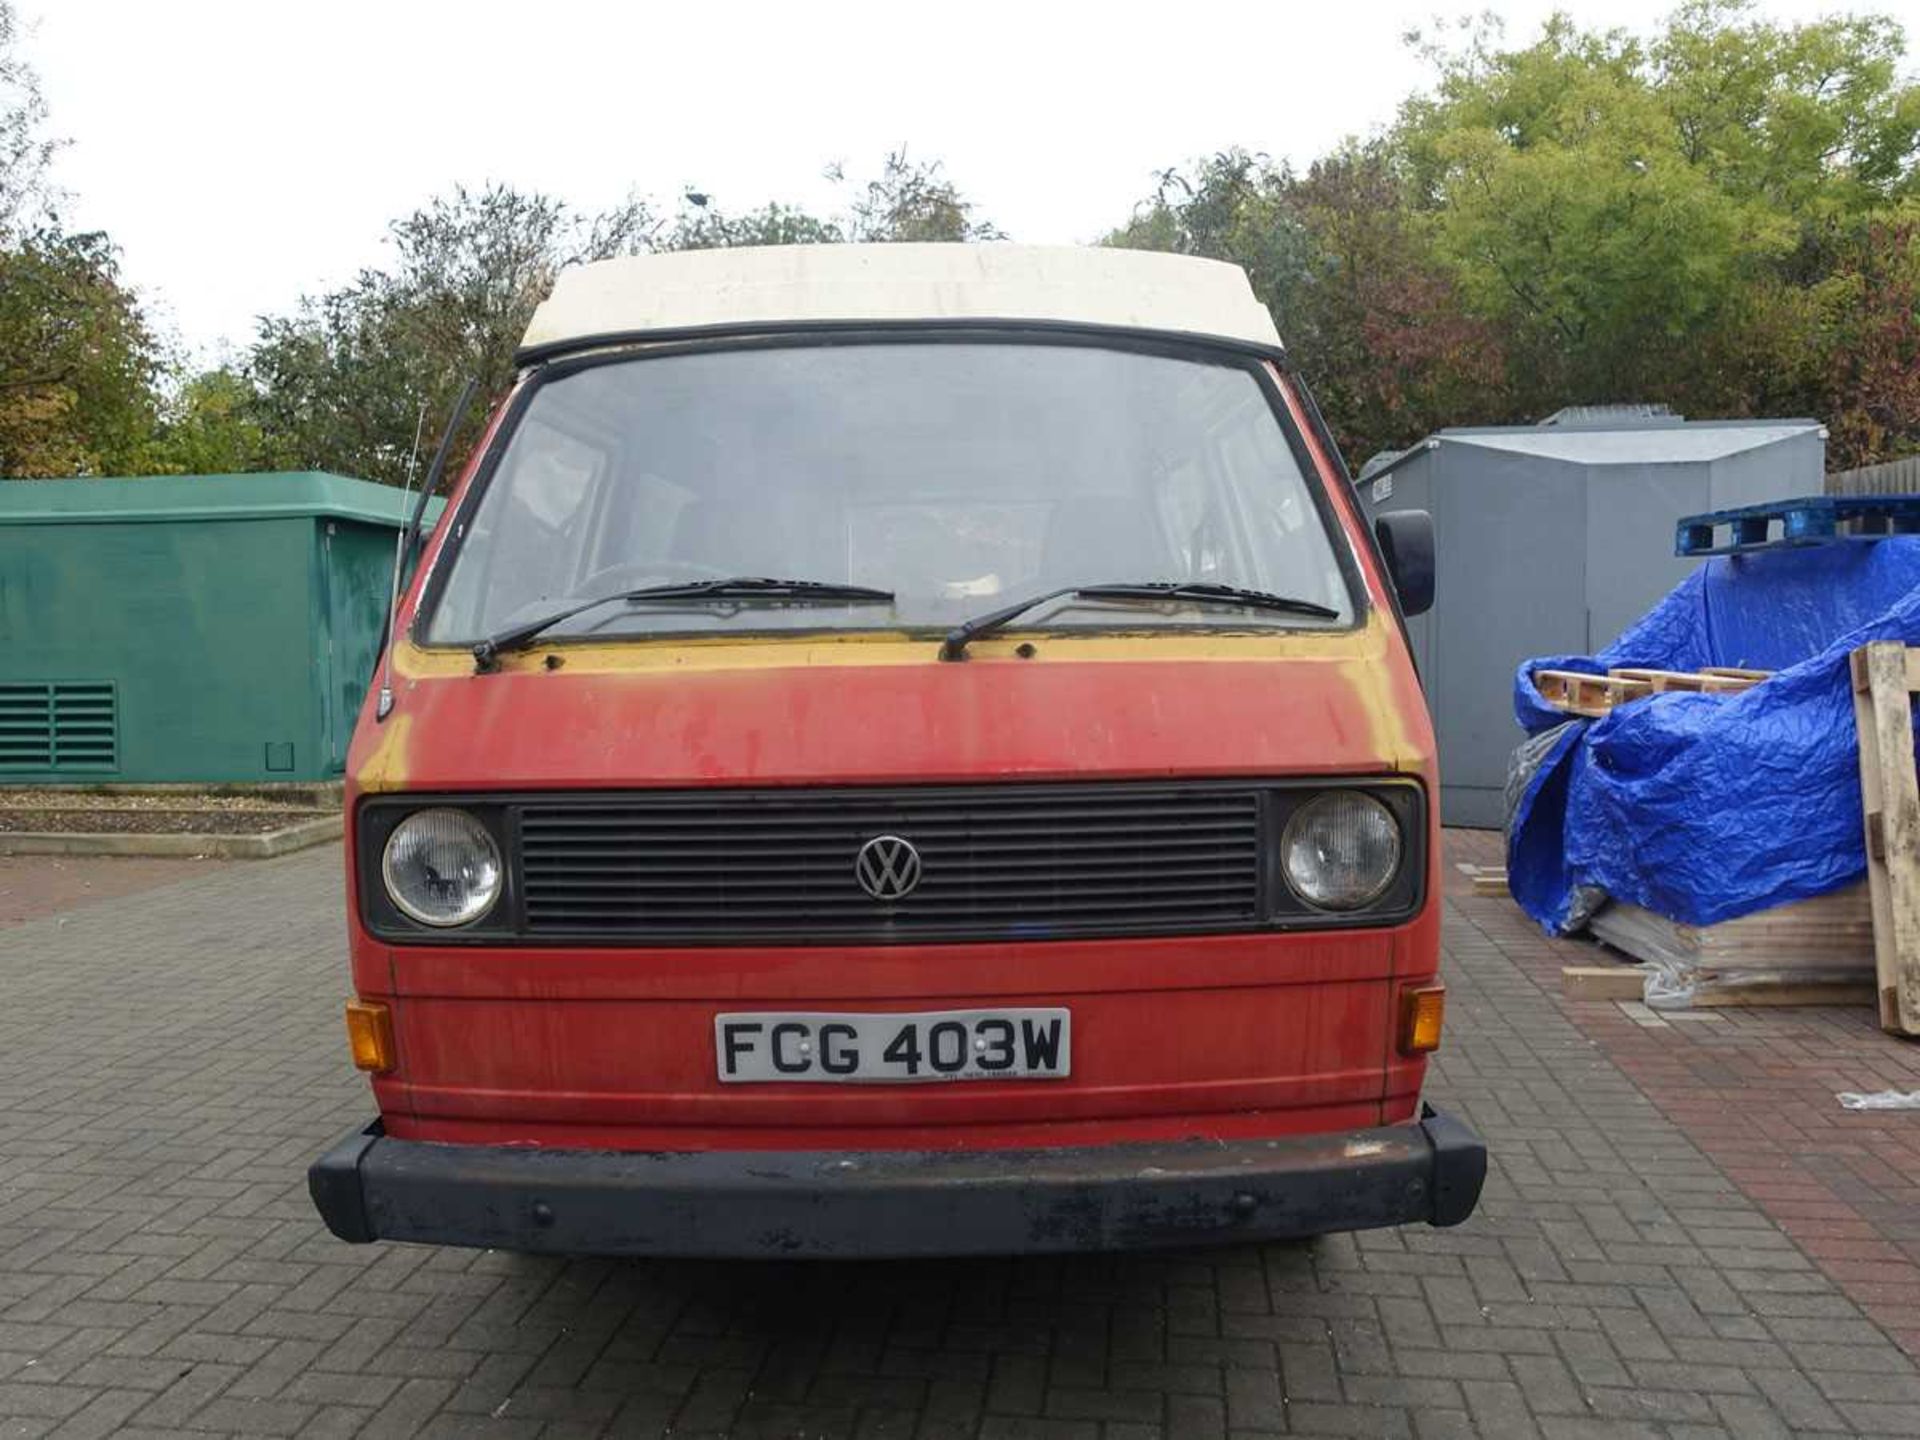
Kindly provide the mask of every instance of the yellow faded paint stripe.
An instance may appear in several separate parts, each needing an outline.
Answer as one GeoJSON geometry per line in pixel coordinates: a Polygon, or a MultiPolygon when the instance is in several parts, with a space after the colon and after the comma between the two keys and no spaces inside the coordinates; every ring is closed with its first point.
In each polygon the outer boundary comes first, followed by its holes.
{"type": "MultiPolygon", "coordinates": [[[[555,642],[498,657],[502,672],[531,672],[545,669],[547,655],[558,656],[569,674],[625,674],[666,671],[719,671],[838,666],[897,666],[937,664],[938,639],[899,632],[874,631],[770,637],[684,636],[592,642],[555,642]]],[[[1031,643],[1037,660],[1084,662],[1196,661],[1267,662],[1294,660],[1371,662],[1387,653],[1388,627],[1376,612],[1360,629],[1340,631],[1103,632],[1096,634],[1008,631],[970,644],[971,661],[1021,661],[1015,650],[1031,643]]],[[[403,637],[395,646],[394,671],[409,680],[472,675],[474,660],[466,650],[422,647],[403,637]]]]}
{"type": "Polygon", "coordinates": [[[1415,740],[1411,716],[1395,697],[1388,667],[1376,664],[1348,666],[1346,673],[1352,681],[1368,726],[1370,748],[1388,762],[1394,771],[1416,772],[1427,758],[1425,745],[1415,740]]]}
{"type": "Polygon", "coordinates": [[[406,788],[407,768],[406,760],[412,716],[395,712],[377,727],[375,748],[355,772],[355,784],[361,791],[369,793],[390,792],[406,788]]]}

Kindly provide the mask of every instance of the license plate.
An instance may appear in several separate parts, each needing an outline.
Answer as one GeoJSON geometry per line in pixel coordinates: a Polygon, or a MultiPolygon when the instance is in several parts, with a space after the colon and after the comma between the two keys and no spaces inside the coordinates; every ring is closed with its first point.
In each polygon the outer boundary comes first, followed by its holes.
{"type": "Polygon", "coordinates": [[[721,1013],[714,1018],[718,1076],[721,1082],[905,1083],[967,1080],[1064,1078],[1070,1074],[1071,1050],[1070,1012],[1064,1008],[1021,1008],[910,1013],[721,1013]]]}

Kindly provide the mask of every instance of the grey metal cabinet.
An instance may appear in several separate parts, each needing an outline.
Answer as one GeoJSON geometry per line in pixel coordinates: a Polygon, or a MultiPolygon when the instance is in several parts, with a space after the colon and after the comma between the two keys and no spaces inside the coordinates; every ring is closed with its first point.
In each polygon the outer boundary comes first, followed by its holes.
{"type": "Polygon", "coordinates": [[[1512,714],[1512,676],[1523,659],[1549,654],[1589,654],[1607,645],[1700,563],[1673,556],[1674,525],[1683,515],[1823,492],[1826,431],[1814,420],[1690,421],[1662,415],[1609,416],[1603,411],[1531,426],[1451,429],[1439,432],[1397,457],[1369,463],[1358,488],[1370,513],[1426,508],[1434,517],[1438,562],[1434,610],[1408,622],[1439,738],[1443,821],[1450,825],[1498,828],[1503,822],[1503,792],[1509,756],[1522,737],[1512,714]]]}

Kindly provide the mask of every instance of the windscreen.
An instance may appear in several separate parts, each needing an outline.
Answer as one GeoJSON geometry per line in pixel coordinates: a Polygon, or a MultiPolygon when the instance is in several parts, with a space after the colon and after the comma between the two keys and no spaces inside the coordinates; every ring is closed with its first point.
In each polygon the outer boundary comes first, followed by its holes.
{"type": "Polygon", "coordinates": [[[676,632],[938,628],[1053,588],[1119,582],[1197,581],[1253,588],[1313,602],[1336,612],[1332,619],[1177,602],[1130,604],[1063,598],[1022,617],[1022,627],[1338,627],[1352,622],[1353,602],[1323,520],[1259,378],[1241,365],[1079,344],[921,341],[712,350],[596,363],[540,384],[533,392],[462,535],[424,637],[431,644],[468,644],[580,602],[673,582],[745,576],[855,584],[895,592],[891,603],[777,604],[719,600],[598,606],[554,628],[549,640],[676,632]]]}

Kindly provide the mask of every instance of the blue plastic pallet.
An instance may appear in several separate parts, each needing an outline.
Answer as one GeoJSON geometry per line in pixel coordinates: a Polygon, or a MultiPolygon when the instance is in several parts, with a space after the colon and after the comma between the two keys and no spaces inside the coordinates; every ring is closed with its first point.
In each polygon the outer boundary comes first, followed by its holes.
{"type": "Polygon", "coordinates": [[[1683,557],[1744,553],[1758,550],[1823,543],[1839,539],[1871,539],[1888,534],[1920,534],[1920,495],[1890,496],[1823,496],[1801,497],[1685,517],[1677,523],[1675,555],[1683,557]],[[1714,541],[1717,529],[1730,526],[1729,538],[1720,544],[1714,541]],[[1840,534],[1841,523],[1857,522],[1853,533],[1840,534]]]}

